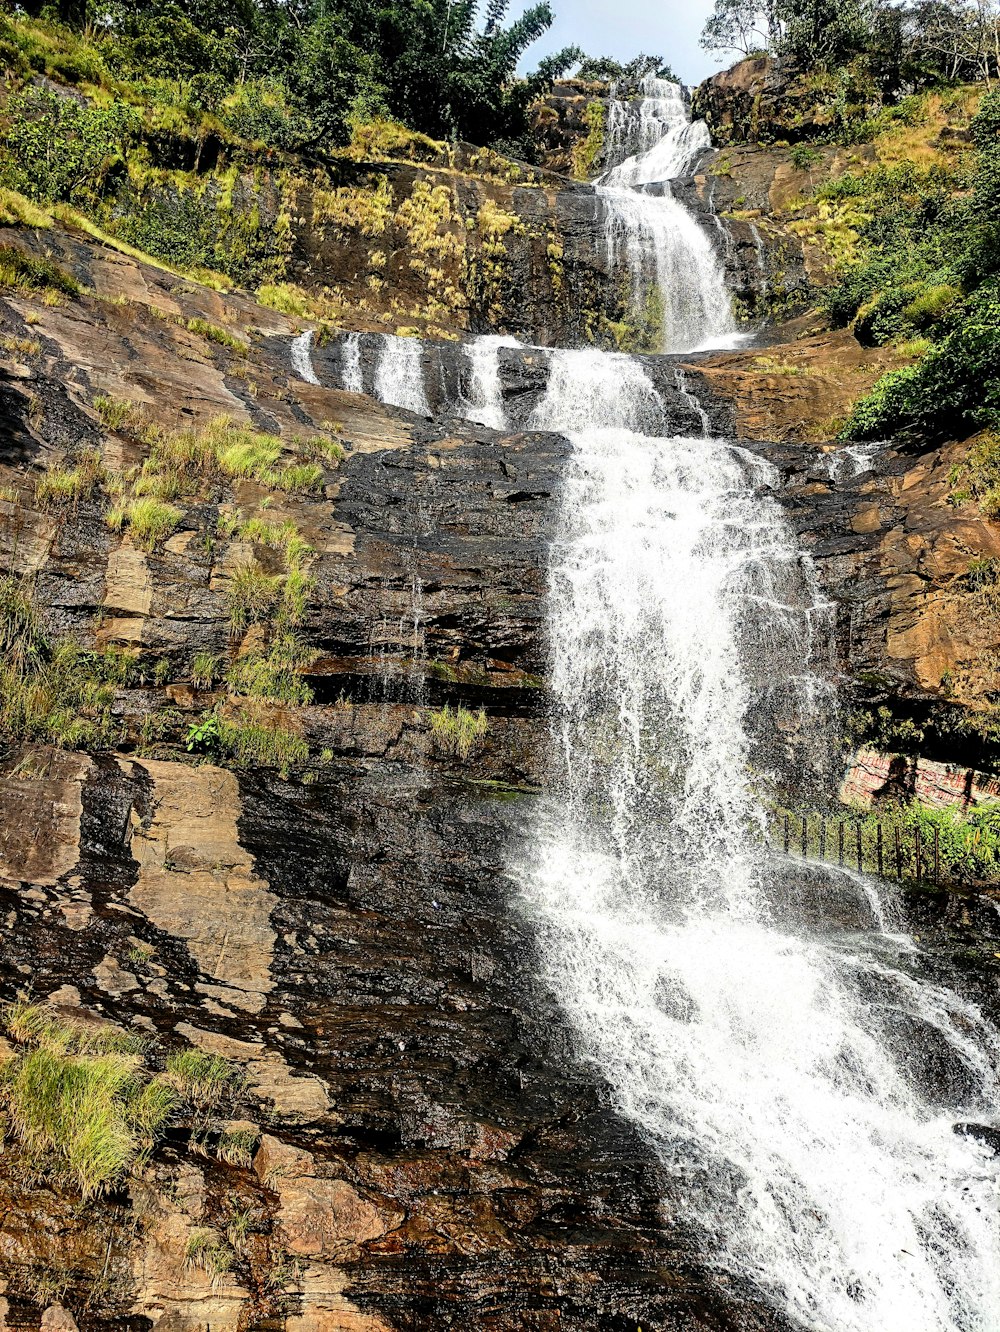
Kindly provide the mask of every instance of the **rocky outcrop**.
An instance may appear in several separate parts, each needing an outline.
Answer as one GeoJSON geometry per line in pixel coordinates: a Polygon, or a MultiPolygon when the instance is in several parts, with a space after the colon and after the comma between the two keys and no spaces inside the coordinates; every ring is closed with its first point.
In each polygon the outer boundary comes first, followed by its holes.
{"type": "Polygon", "coordinates": [[[693,93],[692,115],[707,122],[716,146],[744,143],[798,142],[822,137],[835,120],[833,97],[825,98],[823,81],[822,76],[805,73],[767,54],[748,58],[704,81],[693,93]]]}

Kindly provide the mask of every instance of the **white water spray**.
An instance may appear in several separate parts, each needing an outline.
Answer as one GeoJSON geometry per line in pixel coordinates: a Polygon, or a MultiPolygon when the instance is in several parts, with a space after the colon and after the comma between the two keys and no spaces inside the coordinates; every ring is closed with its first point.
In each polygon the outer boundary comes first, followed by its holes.
{"type": "Polygon", "coordinates": [[[378,361],[374,386],[374,394],[381,402],[427,416],[430,410],[424,387],[422,361],[422,344],[419,339],[387,335],[382,335],[382,353],[378,361]]]}
{"type": "Polygon", "coordinates": [[[364,379],[361,355],[361,335],[355,332],[346,335],[341,342],[340,349],[341,380],[343,389],[350,392],[364,393],[364,379]]]}
{"type": "Polygon", "coordinates": [[[595,184],[604,218],[604,240],[609,270],[628,272],[630,319],[657,351],[675,352],[733,344],[738,338],[723,266],[710,238],[692,214],[671,193],[670,182],[689,173],[699,157],[711,144],[704,122],[692,122],[679,84],[648,78],[642,84],[643,96],[637,101],[612,100],[609,121],[609,154],[635,143],[636,153],[606,172],[595,184]],[[642,187],[655,182],[659,189],[650,193],[642,187]]]}
{"type": "Polygon", "coordinates": [[[320,382],[314,371],[312,364],[311,352],[313,337],[313,330],[306,330],[292,341],[290,354],[292,366],[297,375],[305,382],[318,386],[320,382]]]}
{"type": "Polygon", "coordinates": [[[461,394],[458,409],[461,415],[467,419],[494,429],[505,429],[506,419],[503,403],[499,353],[500,348],[515,348],[522,346],[516,338],[504,336],[483,336],[468,342],[463,349],[469,371],[468,389],[461,394]]]}

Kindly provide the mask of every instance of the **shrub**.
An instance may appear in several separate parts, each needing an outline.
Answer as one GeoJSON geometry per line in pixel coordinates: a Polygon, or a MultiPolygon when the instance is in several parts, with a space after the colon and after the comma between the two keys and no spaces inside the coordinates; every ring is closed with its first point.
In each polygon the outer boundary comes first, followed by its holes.
{"type": "Polygon", "coordinates": [[[459,705],[454,711],[447,705],[431,714],[431,729],[436,746],[445,752],[466,760],[479,745],[489,730],[489,722],[484,709],[474,713],[459,705]]]}
{"type": "Polygon", "coordinates": [[[21,678],[38,671],[49,657],[50,646],[27,584],[8,575],[0,579],[0,657],[6,669],[21,678]]]}

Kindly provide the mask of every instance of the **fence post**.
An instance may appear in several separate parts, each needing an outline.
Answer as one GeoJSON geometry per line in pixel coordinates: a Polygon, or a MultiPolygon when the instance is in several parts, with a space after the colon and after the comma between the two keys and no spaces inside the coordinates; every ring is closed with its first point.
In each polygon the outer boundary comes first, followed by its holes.
{"type": "Polygon", "coordinates": [[[934,881],[936,885],[940,882],[940,857],[939,834],[939,828],[935,825],[934,832],[934,881]]]}
{"type": "Polygon", "coordinates": [[[902,855],[900,830],[898,824],[894,829],[895,852],[897,875],[898,880],[902,880],[902,855]]]}
{"type": "Polygon", "coordinates": [[[881,822],[876,825],[876,842],[877,864],[878,876],[883,877],[883,834],[881,822]]]}
{"type": "Polygon", "coordinates": [[[801,843],[801,856],[804,861],[807,856],[807,816],[804,812],[802,818],[801,843]]]}
{"type": "Polygon", "coordinates": [[[784,815],[784,853],[787,855],[789,851],[790,838],[789,833],[789,813],[786,811],[784,815]]]}
{"type": "Polygon", "coordinates": [[[863,872],[863,853],[862,824],[859,822],[855,824],[856,838],[857,867],[859,872],[863,872]]]}
{"type": "Polygon", "coordinates": [[[922,840],[920,826],[915,827],[915,835],[916,881],[919,883],[922,877],[922,840]]]}
{"type": "Polygon", "coordinates": [[[844,859],[844,824],[841,820],[838,824],[838,865],[843,867],[844,859]]]}
{"type": "Polygon", "coordinates": [[[826,857],[826,818],[825,814],[820,814],[819,851],[819,857],[821,861],[825,861],[826,857]]]}

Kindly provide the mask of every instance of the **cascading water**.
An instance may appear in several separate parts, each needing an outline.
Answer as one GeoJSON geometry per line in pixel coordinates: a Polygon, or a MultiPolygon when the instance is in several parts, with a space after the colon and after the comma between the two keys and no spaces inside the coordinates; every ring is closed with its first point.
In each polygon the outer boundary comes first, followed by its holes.
{"type": "MultiPolygon", "coordinates": [[[[644,408],[642,384],[626,381],[587,430],[578,430],[587,377],[575,384],[568,365],[562,378],[553,374],[541,417],[577,428],[550,573],[554,766],[552,792],[519,871],[547,976],[576,1031],[581,1049],[607,1079],[620,1110],[644,1130],[660,1156],[672,1206],[700,1233],[709,1259],[752,1280],[784,1310],[814,1332],[994,1332],[1000,1324],[1000,1246],[996,1160],[986,1146],[952,1131],[956,1121],[995,1114],[1000,1046],[973,1006],[914,977],[912,945],[882,930],[885,911],[858,908],[866,930],[819,926],[787,898],[798,886],[760,850],[763,815],[748,780],[751,704],[759,727],[774,719],[760,699],[824,653],[813,632],[824,620],[780,509],[762,489],[774,483],[769,467],[732,445],[708,439],[653,439],[624,429],[644,408]],[[919,1040],[948,1068],[944,1086],[924,1086],[909,1052],[919,1040]]],[[[856,876],[841,876],[841,892],[873,891],[856,876]]],[[[803,709],[814,694],[794,691],[803,709]]]]}
{"type": "MultiPolygon", "coordinates": [[[[889,891],[865,876],[787,860],[767,850],[761,793],[784,764],[786,780],[822,759],[830,697],[831,617],[773,493],[780,480],[769,464],[730,443],[705,437],[664,438],[668,414],[646,367],[631,357],[594,351],[549,351],[547,387],[529,426],[568,433],[572,445],[549,572],[552,716],[551,783],[514,870],[538,943],[539,963],[570,1024],[580,1053],[606,1081],[618,1110],[643,1131],[661,1163],[665,1210],[699,1236],[706,1263],[746,1280],[807,1332],[1000,1332],[1000,1211],[997,1158],[980,1136],[955,1129],[998,1122],[1000,1041],[975,1007],[924,975],[918,947],[899,931],[889,891]]],[[[641,301],[662,300],[663,344],[681,350],[724,339],[732,324],[721,270],[705,233],[675,199],[629,188],[656,169],[688,170],[699,143],[679,93],[647,83],[640,103],[612,113],[613,143],[637,155],[614,168],[622,179],[601,186],[612,257],[626,256],[641,301]]],[[[505,425],[498,357],[511,338],[468,343],[454,411],[498,429],[505,425]]],[[[380,399],[426,413],[419,342],[383,337],[373,389],[380,399]]],[[[869,466],[871,453],[843,450],[828,464],[834,480],[869,466]]],[[[357,337],[342,348],[344,386],[363,388],[357,337]]]]}
{"type": "Polygon", "coordinates": [[[595,183],[604,218],[604,241],[610,271],[628,270],[630,317],[657,351],[674,352],[731,344],[737,336],[723,266],[708,235],[684,206],[670,193],[670,182],[689,173],[697,159],[711,144],[705,123],[690,121],[681,86],[674,82],[644,78],[641,99],[623,102],[612,96],[609,118],[609,160],[624,148],[636,146],[635,154],[613,166],[595,183]],[[658,187],[654,193],[642,188],[653,183],[658,187]]]}
{"type": "Polygon", "coordinates": [[[430,410],[425,391],[421,359],[422,345],[418,339],[389,335],[382,335],[382,352],[377,365],[374,386],[375,395],[380,401],[423,415],[430,415],[430,410]]]}

